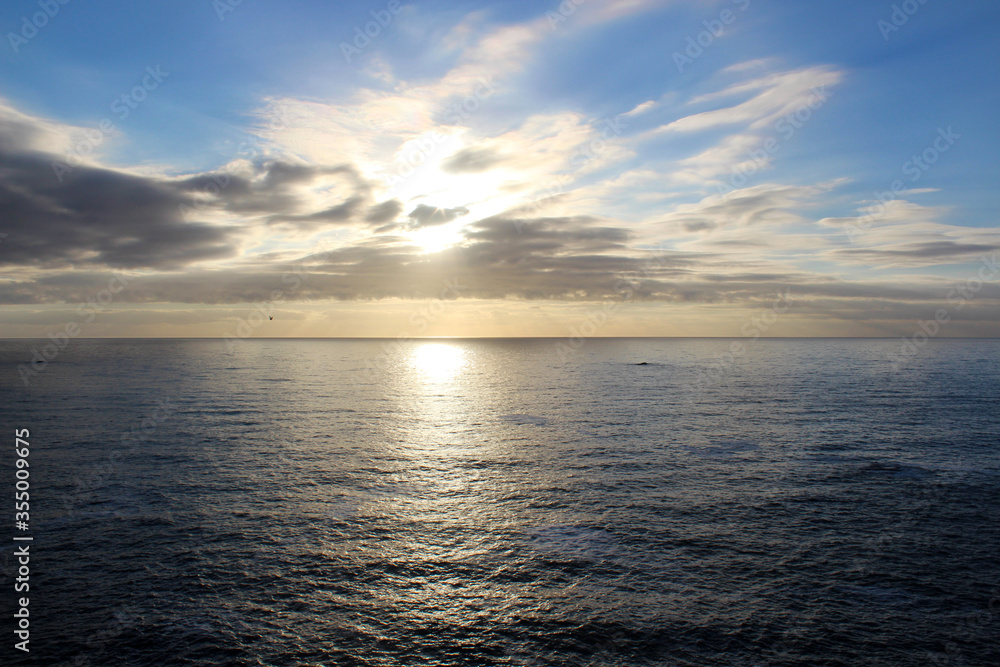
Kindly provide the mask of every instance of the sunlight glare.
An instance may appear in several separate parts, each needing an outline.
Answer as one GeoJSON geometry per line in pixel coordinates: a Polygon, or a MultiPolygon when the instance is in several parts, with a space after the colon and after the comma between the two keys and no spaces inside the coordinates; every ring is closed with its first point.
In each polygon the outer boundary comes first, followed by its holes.
{"type": "Polygon", "coordinates": [[[466,362],[464,350],[460,347],[441,343],[429,343],[421,345],[415,349],[411,361],[412,366],[428,379],[437,382],[446,382],[452,380],[462,370],[466,362]]]}
{"type": "Polygon", "coordinates": [[[462,241],[463,237],[461,230],[463,225],[459,222],[439,226],[427,227],[411,232],[409,236],[413,243],[419,247],[424,254],[436,253],[458,244],[462,241]]]}

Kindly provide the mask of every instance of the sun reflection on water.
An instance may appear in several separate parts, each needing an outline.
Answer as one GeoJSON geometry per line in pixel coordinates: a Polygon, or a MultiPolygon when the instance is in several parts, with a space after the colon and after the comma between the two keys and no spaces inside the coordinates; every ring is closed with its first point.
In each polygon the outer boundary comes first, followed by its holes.
{"type": "Polygon", "coordinates": [[[426,380],[437,383],[447,383],[453,381],[466,365],[466,356],[465,351],[462,347],[439,343],[420,344],[413,352],[411,359],[412,366],[422,374],[426,380]]]}

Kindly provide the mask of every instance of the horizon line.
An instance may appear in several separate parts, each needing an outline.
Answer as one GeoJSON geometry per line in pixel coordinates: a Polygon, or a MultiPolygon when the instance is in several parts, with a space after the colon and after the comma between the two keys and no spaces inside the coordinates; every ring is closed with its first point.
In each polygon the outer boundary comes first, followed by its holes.
{"type": "MultiPolygon", "coordinates": [[[[384,340],[407,341],[436,340],[560,340],[578,337],[564,336],[373,336],[252,336],[243,338],[223,336],[130,336],[78,337],[71,340],[211,340],[228,341],[277,340],[384,340]]],[[[584,340],[714,340],[755,340],[759,339],[774,340],[893,340],[907,336],[762,336],[588,336],[584,340]]],[[[941,336],[927,339],[932,340],[1000,340],[999,336],[941,336]]],[[[0,337],[0,341],[49,341],[49,337],[0,337]]]]}

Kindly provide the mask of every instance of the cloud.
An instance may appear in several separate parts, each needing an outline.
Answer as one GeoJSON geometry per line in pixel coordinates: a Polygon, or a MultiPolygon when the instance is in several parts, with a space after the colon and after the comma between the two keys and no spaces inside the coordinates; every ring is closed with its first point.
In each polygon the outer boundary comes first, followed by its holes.
{"type": "MultiPolygon", "coordinates": [[[[27,116],[8,114],[12,121],[0,126],[20,137],[0,136],[0,203],[8,219],[0,259],[11,270],[0,284],[0,304],[44,304],[85,301],[109,283],[109,267],[137,270],[118,303],[231,304],[269,299],[291,269],[303,272],[301,284],[287,294],[289,301],[436,298],[445,280],[459,279],[463,298],[584,301],[628,298],[661,303],[754,305],[789,287],[801,298],[802,312],[838,319],[909,316],[948,292],[948,281],[931,277],[852,281],[798,267],[789,257],[812,248],[827,260],[848,264],[914,266],[968,259],[1000,248],[996,232],[938,224],[945,211],[892,201],[864,247],[834,247],[822,235],[788,234],[787,226],[811,224],[804,212],[836,184],[802,186],[762,185],[680,206],[639,227],[598,215],[548,214],[525,207],[477,218],[469,206],[434,207],[421,202],[411,209],[406,226],[397,224],[405,203],[395,198],[377,202],[371,184],[351,164],[317,165],[292,160],[238,161],[221,170],[177,177],[140,174],[93,164],[77,166],[60,183],[50,168],[53,154],[41,149],[56,146],[66,130],[27,116]],[[440,252],[428,253],[405,236],[408,230],[448,225],[466,216],[471,221],[457,229],[458,243],[440,252]],[[343,230],[335,247],[313,252],[269,238],[287,227],[289,233],[343,230]],[[262,244],[271,250],[250,255],[246,248],[262,244]],[[664,250],[640,249],[658,242],[664,250]]],[[[557,164],[566,163],[558,148],[574,147],[593,134],[579,116],[533,118],[510,137],[514,146],[539,141],[557,164]]],[[[604,186],[605,192],[658,182],[656,171],[632,169],[604,186]]],[[[499,155],[480,144],[450,154],[459,170],[499,155]]],[[[577,205],[586,190],[564,194],[558,206],[577,205]]],[[[980,294],[981,304],[998,298],[1000,289],[990,284],[980,294]]],[[[818,229],[835,227],[838,219],[821,219],[818,229]]],[[[510,161],[538,162],[537,155],[524,155],[510,161]]]]}
{"type": "MultiPolygon", "coordinates": [[[[537,55],[539,46],[554,33],[544,13],[530,21],[509,25],[488,25],[483,12],[474,12],[440,37],[438,50],[444,51],[453,65],[437,78],[392,79],[392,85],[356,89],[344,100],[318,101],[284,97],[267,98],[259,114],[269,129],[261,129],[265,137],[286,150],[317,163],[346,163],[356,165],[369,181],[389,183],[381,195],[408,201],[427,194],[442,177],[469,177],[464,180],[444,179],[451,191],[442,204],[451,208],[508,194],[524,195],[555,174],[569,171],[580,175],[631,155],[617,144],[585,160],[585,164],[568,164],[604,132],[604,119],[591,120],[576,112],[530,113],[499,135],[489,120],[496,110],[520,104],[517,78],[537,55]],[[475,193],[461,201],[458,193],[475,193]]],[[[565,35],[594,24],[649,10],[670,3],[632,0],[592,1],[578,8],[558,34],[565,35]]],[[[483,216],[508,208],[515,203],[507,199],[483,216]]]]}
{"type": "Polygon", "coordinates": [[[356,215],[365,204],[365,200],[361,197],[354,196],[340,203],[320,211],[307,214],[293,215],[279,215],[269,218],[269,224],[290,223],[309,229],[313,229],[330,224],[350,223],[355,221],[356,215]]]}
{"type": "Polygon", "coordinates": [[[398,217],[402,210],[402,204],[397,200],[393,199],[371,207],[365,217],[365,222],[373,224],[382,224],[393,221],[398,217]]]}
{"type": "Polygon", "coordinates": [[[842,80],[844,74],[832,68],[819,66],[773,74],[737,84],[721,90],[695,98],[689,104],[717,103],[721,99],[751,95],[747,100],[733,105],[689,115],[658,128],[654,132],[688,132],[701,131],[727,125],[747,124],[750,129],[761,129],[788,114],[808,105],[816,96],[816,90],[835,85],[842,80]]]}
{"type": "Polygon", "coordinates": [[[501,163],[504,159],[497,150],[492,148],[466,148],[448,158],[442,163],[442,171],[452,174],[471,173],[478,173],[489,169],[501,163]]]}
{"type": "Polygon", "coordinates": [[[48,269],[100,267],[175,270],[194,264],[237,257],[245,245],[265,233],[262,228],[276,225],[309,232],[339,226],[374,224],[391,219],[402,207],[397,201],[373,206],[371,187],[351,165],[322,166],[273,160],[261,163],[237,161],[224,170],[177,177],[142,174],[92,163],[66,167],[62,155],[48,151],[66,147],[58,138],[73,136],[74,130],[0,106],[0,204],[5,218],[3,251],[0,264],[48,269]]]}
{"type": "MultiPolygon", "coordinates": [[[[627,137],[627,146],[647,160],[646,169],[656,169],[662,173],[661,180],[678,190],[693,189],[703,193],[718,188],[722,191],[742,187],[771,168],[774,158],[801,126],[819,112],[846,74],[832,66],[814,66],[769,73],[757,71],[774,63],[769,59],[723,69],[717,76],[729,82],[735,76],[743,79],[686,100],[664,105],[663,113],[672,113],[676,119],[627,137]],[[677,155],[671,161],[663,161],[663,153],[677,155]],[[786,119],[787,115],[798,113],[793,122],[786,119]]],[[[653,193],[649,193],[648,200],[657,201],[653,193]]]]}
{"type": "MultiPolygon", "coordinates": [[[[941,223],[952,213],[948,208],[923,206],[901,199],[876,204],[867,201],[861,210],[865,215],[858,217],[825,218],[818,221],[819,225],[845,232],[843,237],[853,240],[848,246],[826,250],[824,258],[843,264],[875,266],[885,268],[907,267],[912,268],[973,262],[1000,249],[1000,232],[994,228],[979,228],[941,223]]],[[[907,194],[918,194],[922,191],[911,191],[907,194]]]]}
{"type": "Polygon", "coordinates": [[[451,208],[438,208],[424,204],[420,204],[412,211],[407,215],[412,221],[412,227],[425,227],[445,224],[469,213],[468,209],[463,207],[451,208]]]}
{"type": "Polygon", "coordinates": [[[41,152],[57,154],[70,152],[78,140],[86,138],[87,134],[95,131],[63,124],[30,116],[13,107],[5,100],[0,97],[0,153],[11,154],[41,152]]]}
{"type": "Polygon", "coordinates": [[[580,16],[580,23],[584,26],[602,24],[631,16],[635,14],[674,4],[677,0],[593,0],[585,5],[581,3],[575,3],[581,11],[580,16]]]}
{"type": "MultiPolygon", "coordinates": [[[[95,153],[58,184],[48,163],[69,150],[81,129],[43,121],[0,104],[0,201],[7,224],[1,250],[0,304],[46,304],[83,302],[107,285],[113,267],[136,272],[115,303],[232,304],[270,299],[276,288],[291,302],[436,299],[445,280],[459,280],[463,300],[550,303],[632,299],[652,304],[646,312],[669,320],[678,304],[717,309],[758,307],[788,288],[797,296],[796,309],[822,319],[925,318],[930,305],[948,293],[950,279],[901,273],[875,279],[857,270],[966,262],[999,247],[995,231],[942,225],[946,213],[895,201],[854,246],[838,230],[847,218],[814,219],[809,212],[836,205],[831,182],[808,186],[762,183],[721,196],[705,196],[719,177],[752,164],[754,175],[771,164],[748,156],[783,116],[812,102],[815,87],[839,84],[845,74],[834,67],[816,66],[773,72],[778,60],[766,59],[733,65],[718,73],[714,88],[683,103],[675,91],[646,91],[623,108],[652,97],[609,120],[558,106],[560,99],[527,99],[532,62],[550,44],[564,50],[589,39],[601,23],[671,4],[652,0],[588,0],[554,30],[541,9],[525,24],[490,26],[487,12],[476,12],[448,32],[426,61],[394,71],[373,46],[366,56],[367,87],[337,99],[262,99],[259,117],[278,120],[266,131],[268,160],[238,160],[213,171],[178,176],[103,166],[95,153]],[[420,239],[448,238],[437,253],[420,239]],[[289,289],[286,272],[301,271],[301,283],[289,289]],[[317,237],[332,240],[322,251],[309,246],[317,237]]],[[[987,285],[967,314],[994,307],[1000,288],[987,285]]],[[[399,24],[398,29],[418,31],[417,19],[399,24]]]]}
{"type": "Polygon", "coordinates": [[[820,195],[830,190],[834,184],[821,184],[813,186],[803,186],[767,184],[734,191],[724,196],[712,195],[694,203],[678,205],[672,212],[656,217],[655,227],[665,233],[665,239],[690,241],[688,233],[712,230],[747,230],[766,244],[777,239],[777,233],[770,239],[763,231],[777,232],[781,227],[807,221],[801,211],[810,207],[820,195]]]}
{"type": "Polygon", "coordinates": [[[240,214],[271,214],[291,220],[297,219],[307,221],[314,215],[317,220],[327,219],[336,220],[342,219],[334,211],[324,212],[335,208],[329,201],[335,198],[337,205],[353,200],[366,201],[371,198],[371,188],[352,165],[325,166],[270,160],[265,162],[236,161],[229,169],[192,176],[178,180],[176,186],[183,191],[199,197],[201,209],[209,206],[240,214]]]}
{"type": "Polygon", "coordinates": [[[997,242],[990,244],[964,243],[948,240],[903,243],[893,246],[884,246],[873,248],[842,248],[828,252],[828,257],[848,263],[890,267],[903,266],[912,267],[964,263],[997,252],[1000,248],[1000,237],[997,242]]]}
{"type": "Polygon", "coordinates": [[[0,210],[4,211],[6,237],[0,257],[0,264],[51,267],[109,266],[113,267],[175,269],[195,262],[232,256],[236,253],[238,229],[182,220],[181,206],[196,203],[181,189],[167,181],[147,178],[112,169],[79,166],[58,180],[51,165],[55,156],[35,151],[18,150],[17,142],[0,139],[0,171],[5,175],[0,184],[0,210]]]}
{"type": "Polygon", "coordinates": [[[629,111],[620,115],[627,117],[635,117],[653,109],[656,105],[655,101],[650,100],[650,101],[645,102],[638,105],[629,111]]]}

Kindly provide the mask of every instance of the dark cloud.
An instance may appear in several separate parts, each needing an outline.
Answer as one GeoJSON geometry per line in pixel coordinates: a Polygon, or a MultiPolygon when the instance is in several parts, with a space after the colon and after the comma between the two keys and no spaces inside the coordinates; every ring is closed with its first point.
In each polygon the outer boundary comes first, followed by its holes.
{"type": "Polygon", "coordinates": [[[716,223],[703,220],[696,220],[696,221],[683,222],[683,226],[686,231],[694,233],[695,232],[706,231],[714,229],[717,227],[716,223]]]}
{"type": "Polygon", "coordinates": [[[625,244],[629,240],[630,233],[621,228],[595,225],[596,219],[586,216],[555,218],[522,219],[516,220],[501,216],[495,216],[467,226],[465,236],[471,242],[467,251],[476,260],[491,263],[516,263],[548,257],[565,259],[568,254],[592,257],[597,254],[613,251],[623,254],[628,250],[625,244]]]}
{"type": "MultiPolygon", "coordinates": [[[[778,293],[791,292],[794,313],[845,320],[925,318],[944,305],[955,284],[951,279],[925,279],[918,283],[901,281],[850,281],[800,272],[702,272],[697,269],[707,258],[671,252],[633,256],[570,253],[574,240],[542,246],[525,242],[530,252],[514,262],[500,241],[482,241],[436,254],[425,254],[392,238],[311,255],[296,262],[270,262],[211,271],[192,269],[180,273],[130,274],[127,288],[115,297],[117,302],[231,304],[270,300],[277,289],[283,301],[338,300],[367,300],[387,298],[437,298],[446,280],[459,285],[461,298],[590,301],[609,299],[769,308],[778,293]]],[[[57,272],[30,280],[0,281],[0,304],[82,303],[107,286],[113,274],[90,271],[57,272]]],[[[995,319],[1000,283],[984,283],[971,303],[961,310],[962,319],[975,319],[972,314],[982,312],[995,319]]]]}
{"type": "Polygon", "coordinates": [[[42,126],[28,117],[18,113],[7,107],[0,107],[0,155],[7,154],[13,154],[29,152],[43,140],[45,132],[42,126]]]}
{"type": "Polygon", "coordinates": [[[45,269],[99,267],[174,270],[202,261],[236,256],[241,237],[255,218],[269,224],[284,224],[307,230],[358,223],[363,215],[378,220],[399,211],[399,202],[388,202],[371,208],[371,188],[352,166],[315,166],[277,161],[244,165],[239,173],[217,171],[176,179],[142,175],[91,165],[66,166],[67,157],[44,152],[44,145],[57,145],[58,134],[42,122],[4,107],[0,108],[0,205],[3,215],[4,242],[0,265],[32,266],[45,269]],[[318,210],[302,189],[321,180],[331,194],[343,193],[341,202],[318,210]],[[215,211],[251,218],[240,225],[206,223],[215,211]]]}
{"type": "Polygon", "coordinates": [[[424,227],[445,224],[462,216],[468,214],[469,210],[463,207],[458,207],[449,209],[443,208],[438,208],[424,204],[420,204],[412,211],[407,216],[412,220],[411,227],[424,227]]]}
{"type": "MultiPolygon", "coordinates": [[[[339,299],[436,298],[447,280],[459,285],[462,298],[572,300],[622,299],[767,307],[778,291],[792,290],[796,312],[841,319],[926,317],[954,286],[944,278],[857,281],[777,267],[756,251],[753,258],[693,252],[636,250],[631,233],[618,223],[590,216],[533,217],[529,207],[466,224],[459,243],[440,253],[427,253],[398,232],[445,224],[470,213],[465,207],[440,209],[420,203],[399,223],[404,206],[397,200],[375,203],[369,183],[350,165],[316,166],[280,161],[241,164],[233,173],[219,171],[176,178],[146,176],[95,166],[78,166],[58,178],[51,165],[58,158],[40,149],[46,143],[56,145],[50,131],[21,115],[0,113],[0,208],[5,236],[0,247],[0,264],[9,267],[0,283],[0,304],[82,303],[108,286],[112,269],[137,270],[115,302],[239,304],[270,299],[277,289],[287,301],[339,299]],[[369,239],[336,249],[289,254],[288,247],[252,258],[241,258],[209,272],[197,262],[237,256],[243,234],[269,225],[286,225],[309,231],[352,225],[374,231],[369,239]],[[241,222],[209,225],[218,213],[241,222]],[[315,204],[316,191],[322,191],[324,205],[315,204]]],[[[668,219],[675,230],[702,231],[727,224],[752,225],[787,219],[792,190],[771,189],[730,197],[668,219]]],[[[1000,244],[935,239],[924,242],[912,238],[883,246],[832,250],[825,256],[861,264],[940,263],[992,254],[1000,244]]],[[[996,311],[1000,284],[984,284],[966,313],[996,311]]],[[[497,156],[469,150],[451,157],[454,169],[472,170],[497,156]]],[[[725,239],[720,242],[748,246],[746,241],[725,239]]]]}
{"type": "Polygon", "coordinates": [[[294,164],[275,162],[268,166],[263,183],[264,189],[271,189],[288,185],[312,182],[318,175],[337,173],[354,173],[346,167],[341,167],[322,169],[303,164],[294,164]]]}
{"type": "Polygon", "coordinates": [[[845,248],[833,250],[828,253],[832,258],[873,265],[903,265],[920,266],[928,264],[939,264],[951,262],[962,263],[982,257],[1000,250],[1000,243],[990,244],[961,242],[949,240],[904,243],[887,247],[859,248],[845,248]]]}
{"type": "MultiPolygon", "coordinates": [[[[629,232],[587,216],[553,217],[519,220],[497,216],[468,225],[463,242],[440,253],[426,253],[399,236],[374,236],[361,243],[301,256],[273,254],[226,268],[131,276],[126,290],[115,298],[120,302],[228,304],[270,300],[277,289],[282,300],[292,302],[316,300],[367,300],[387,298],[438,298],[446,281],[459,286],[460,298],[563,300],[567,301],[632,300],[684,304],[710,304],[768,309],[778,293],[791,292],[795,315],[833,320],[912,320],[925,317],[943,305],[955,281],[927,276],[918,280],[850,280],[791,270],[781,271],[752,269],[731,257],[672,251],[636,252],[628,248],[629,232]]],[[[0,282],[0,303],[85,302],[108,284],[111,274],[94,271],[53,271],[36,278],[0,282]]],[[[1000,283],[984,283],[970,306],[962,310],[962,319],[995,318],[996,304],[1000,298],[1000,283]]]]}
{"type": "Polygon", "coordinates": [[[473,298],[579,299],[621,297],[620,281],[627,277],[637,277],[636,294],[654,294],[647,284],[668,276],[679,277],[689,274],[688,263],[697,258],[693,253],[671,253],[660,256],[652,269],[646,258],[631,253],[625,244],[630,236],[626,230],[602,224],[597,219],[586,217],[546,218],[516,221],[503,215],[468,224],[463,233],[466,241],[440,253],[427,254],[398,237],[385,237],[363,244],[314,255],[308,258],[316,270],[309,278],[309,289],[319,289],[325,294],[337,298],[434,297],[445,279],[458,279],[463,286],[462,296],[473,298]]]}
{"type": "Polygon", "coordinates": [[[366,222],[379,225],[393,221],[398,217],[402,210],[402,204],[397,200],[393,199],[371,207],[365,217],[366,222]]]}
{"type": "Polygon", "coordinates": [[[441,168],[444,172],[455,174],[483,172],[502,162],[503,158],[496,150],[488,148],[484,149],[469,148],[458,152],[443,161],[441,168]]]}
{"type": "Polygon", "coordinates": [[[357,195],[343,202],[323,210],[308,214],[300,215],[283,215],[273,216],[268,220],[268,224],[292,223],[299,228],[310,229],[316,228],[330,224],[343,224],[355,221],[356,215],[365,204],[365,200],[357,195]]]}
{"type": "Polygon", "coordinates": [[[796,186],[758,186],[734,192],[724,197],[711,202],[706,201],[698,207],[697,215],[688,218],[673,216],[674,219],[686,225],[690,224],[697,228],[704,223],[717,225],[720,220],[731,226],[753,226],[787,222],[789,211],[801,207],[802,203],[803,189],[796,186]]]}
{"type": "Polygon", "coordinates": [[[113,170],[82,166],[63,174],[61,183],[51,166],[52,156],[30,151],[12,152],[0,150],[0,209],[4,214],[5,239],[0,264],[51,266],[78,266],[99,265],[128,268],[175,268],[197,261],[234,255],[233,230],[184,220],[180,206],[193,204],[192,200],[169,183],[113,170]]]}
{"type": "Polygon", "coordinates": [[[265,216],[268,224],[288,224],[307,230],[317,228],[326,224],[337,225],[355,222],[363,207],[370,203],[371,187],[350,165],[327,167],[272,161],[252,165],[250,174],[221,172],[202,174],[180,181],[177,186],[185,192],[198,197],[200,209],[215,208],[236,214],[265,216]],[[303,196],[302,187],[331,177],[337,177],[330,193],[342,192],[344,201],[321,210],[310,210],[314,204],[303,196]]]}

